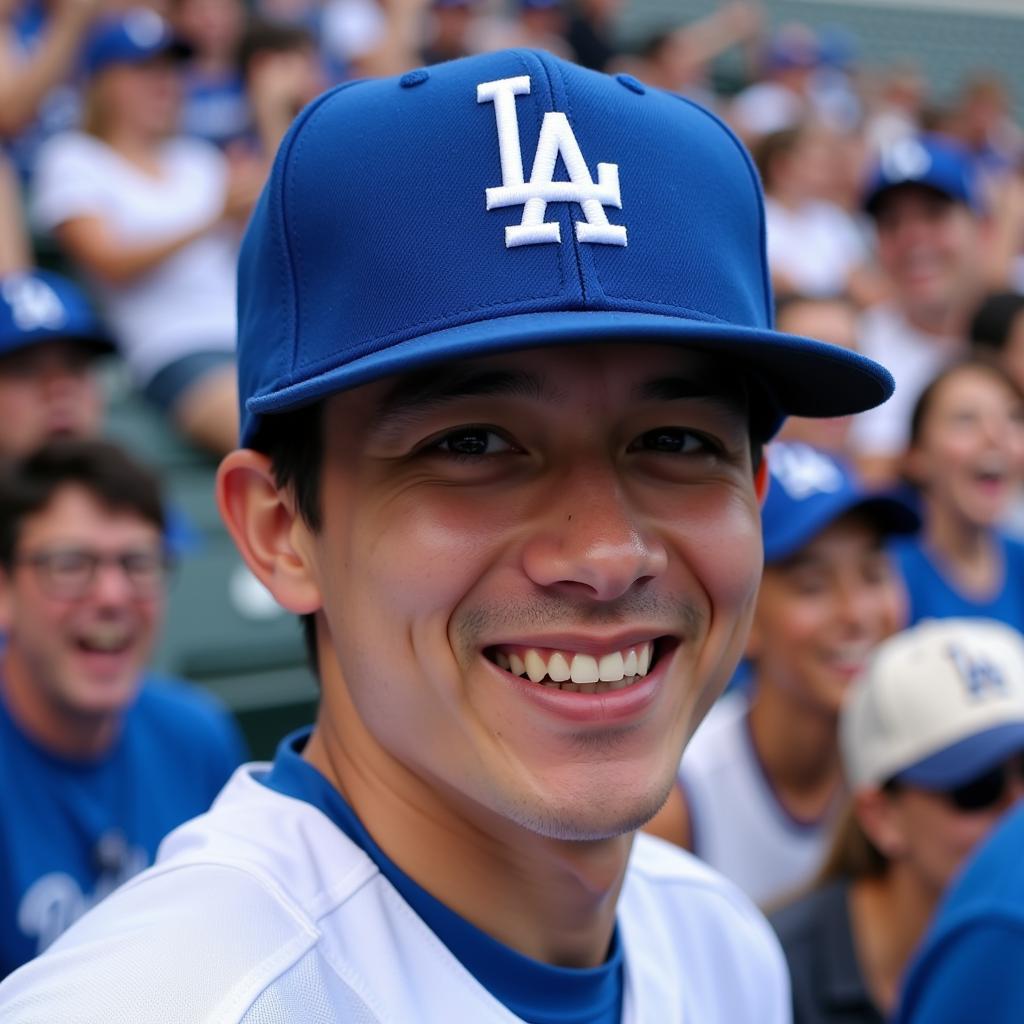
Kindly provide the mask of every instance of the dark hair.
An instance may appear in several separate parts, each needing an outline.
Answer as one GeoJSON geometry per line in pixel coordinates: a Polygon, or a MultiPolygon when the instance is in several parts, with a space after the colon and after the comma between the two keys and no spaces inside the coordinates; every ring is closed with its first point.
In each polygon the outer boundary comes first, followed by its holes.
{"type": "Polygon", "coordinates": [[[810,126],[804,122],[793,126],[768,133],[756,143],[752,155],[766,192],[771,192],[773,188],[772,171],[778,158],[790,155],[797,150],[801,143],[810,131],[810,126]]]}
{"type": "Polygon", "coordinates": [[[151,523],[163,534],[166,526],[162,490],[157,476],[114,444],[103,440],[57,439],[47,443],[30,456],[5,465],[0,474],[0,564],[9,569],[13,562],[23,521],[45,509],[60,490],[68,486],[78,486],[88,491],[101,504],[115,511],[129,511],[151,523]]]}
{"type": "Polygon", "coordinates": [[[309,29],[303,26],[255,18],[250,20],[244,32],[238,47],[237,66],[242,78],[248,78],[253,59],[261,54],[270,53],[277,54],[316,48],[315,37],[309,29]]]}
{"type": "Polygon", "coordinates": [[[1024,404],[1024,392],[1016,382],[998,362],[982,353],[978,353],[957,361],[946,367],[935,376],[917,399],[912,412],[910,422],[909,445],[912,448],[919,444],[925,422],[934,404],[936,395],[946,381],[966,369],[980,370],[1000,381],[1024,404]]]}
{"type": "MultiPolygon", "coordinates": [[[[324,449],[323,430],[323,402],[317,402],[299,409],[263,418],[251,447],[268,455],[277,487],[291,489],[299,515],[311,530],[318,531],[322,526],[321,475],[324,449]]],[[[319,664],[316,641],[315,614],[309,613],[300,617],[309,664],[315,676],[319,677],[319,664]]]]}
{"type": "Polygon", "coordinates": [[[1005,347],[1017,317],[1024,309],[1024,295],[1014,292],[998,292],[987,295],[975,311],[970,323],[969,334],[972,345],[989,352],[1001,352],[1005,347]]]}

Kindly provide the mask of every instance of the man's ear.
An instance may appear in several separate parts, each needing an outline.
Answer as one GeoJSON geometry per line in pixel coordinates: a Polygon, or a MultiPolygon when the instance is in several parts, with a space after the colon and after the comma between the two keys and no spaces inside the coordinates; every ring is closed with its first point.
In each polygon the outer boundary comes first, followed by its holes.
{"type": "Polygon", "coordinates": [[[0,631],[6,634],[10,632],[12,621],[12,598],[11,581],[8,568],[0,567],[0,631]]]}
{"type": "Polygon", "coordinates": [[[309,614],[321,607],[321,594],[314,574],[308,546],[301,542],[309,538],[310,531],[299,515],[291,493],[278,489],[267,456],[249,449],[234,450],[223,459],[217,472],[216,495],[220,514],[236,546],[251,571],[283,607],[296,614],[309,614]]]}
{"type": "Polygon", "coordinates": [[[896,802],[891,795],[878,788],[866,788],[854,794],[854,811],[863,831],[877,848],[890,860],[901,859],[907,847],[905,824],[896,802]]]}
{"type": "Polygon", "coordinates": [[[755,492],[759,502],[763,506],[767,496],[770,483],[770,475],[768,465],[768,454],[764,451],[759,465],[756,471],[754,480],[755,486],[755,492]]]}

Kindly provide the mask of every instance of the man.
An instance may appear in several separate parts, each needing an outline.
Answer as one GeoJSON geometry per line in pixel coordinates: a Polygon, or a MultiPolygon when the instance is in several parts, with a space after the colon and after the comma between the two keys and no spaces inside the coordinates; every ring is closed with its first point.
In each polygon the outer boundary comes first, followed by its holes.
{"type": "Polygon", "coordinates": [[[884,546],[888,538],[918,528],[917,514],[893,496],[868,492],[843,462],[801,443],[777,443],[767,451],[772,478],[762,516],[766,562],[747,648],[751,671],[749,683],[726,696],[710,713],[682,759],[677,786],[650,830],[691,850],[743,888],[761,906],[771,906],[809,884],[823,864],[844,798],[838,732],[840,706],[853,678],[862,671],[876,646],[904,624],[906,613],[904,592],[884,546]]]}
{"type": "Polygon", "coordinates": [[[760,572],[759,447],[785,410],[834,415],[885,399],[888,374],[860,357],[771,332],[758,185],[746,155],[720,122],[681,99],[529,51],[501,52],[333,90],[305,110],[286,138],[242,249],[239,357],[244,447],[224,459],[217,488],[223,515],[248,564],[285,607],[306,616],[324,695],[316,726],[285,739],[273,768],[240,771],[210,814],[165,842],[159,867],[109,901],[0,991],[4,1023],[75,1017],[111,1022],[153,1017],[226,1021],[630,1021],[785,1021],[789,994],[779,951],[759,915],[736,889],[673,848],[633,834],[666,799],[684,743],[729,676],[742,647],[760,572]]]}
{"type": "Polygon", "coordinates": [[[0,276],[0,424],[0,459],[21,458],[53,436],[93,437],[100,432],[104,403],[92,367],[97,357],[114,349],[83,294],[71,281],[55,273],[38,270],[13,271],[0,276]]]}
{"type": "Polygon", "coordinates": [[[890,300],[867,311],[862,318],[858,340],[860,350],[870,358],[884,358],[898,384],[893,400],[854,421],[851,438],[861,470],[872,483],[892,482],[898,474],[899,462],[908,441],[911,410],[923,389],[941,369],[966,351],[969,319],[984,287],[984,258],[988,237],[988,227],[970,159],[954,144],[935,135],[901,140],[884,151],[869,176],[863,203],[876,224],[878,259],[891,292],[890,300]]]}
{"type": "Polygon", "coordinates": [[[9,466],[0,481],[0,624],[5,634],[0,674],[0,977],[42,951],[84,911],[152,861],[163,835],[207,807],[241,758],[241,743],[232,720],[209,699],[179,683],[148,678],[145,668],[162,616],[167,565],[160,494],[154,478],[111,445],[97,441],[55,441],[25,461],[9,466]]]}

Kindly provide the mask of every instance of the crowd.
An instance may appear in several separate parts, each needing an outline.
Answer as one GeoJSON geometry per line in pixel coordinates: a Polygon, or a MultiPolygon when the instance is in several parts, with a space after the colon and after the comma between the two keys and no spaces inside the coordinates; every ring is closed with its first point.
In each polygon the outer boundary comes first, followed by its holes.
{"type": "MultiPolygon", "coordinates": [[[[231,719],[198,690],[146,675],[174,547],[158,479],[102,438],[105,400],[96,366],[119,359],[140,393],[190,444],[220,456],[238,440],[235,276],[240,245],[279,144],[296,113],[325,87],[515,45],[541,49],[690,98],[714,110],[749,147],[764,187],[767,250],[779,329],[862,353],[887,367],[897,383],[892,399],[871,411],[831,420],[790,417],[766,453],[770,481],[762,512],[765,568],[741,668],[686,750],[671,795],[649,830],[695,853],[735,882],[770,915],[789,963],[796,1022],[942,1021],[972,984],[961,979],[1005,961],[1009,941],[951,967],[949,933],[970,934],[954,899],[938,913],[938,934],[921,947],[952,880],[1024,792],[1024,141],[1003,83],[985,71],[942,104],[911,64],[868,73],[847,36],[794,25],[771,29],[758,3],[732,0],[704,19],[663,29],[627,49],[618,39],[619,0],[337,0],[154,0],[0,0],[0,784],[0,978],[44,949],[87,908],[150,861],[167,832],[206,808],[244,754],[231,719]],[[723,54],[743,70],[741,87],[723,91],[714,72],[723,54]],[[944,977],[944,995],[928,989],[929,975],[944,977]],[[177,765],[172,786],[159,771],[177,765]]],[[[1020,845],[1018,813],[960,882],[986,913],[1024,888],[993,873],[1020,845]]]]}

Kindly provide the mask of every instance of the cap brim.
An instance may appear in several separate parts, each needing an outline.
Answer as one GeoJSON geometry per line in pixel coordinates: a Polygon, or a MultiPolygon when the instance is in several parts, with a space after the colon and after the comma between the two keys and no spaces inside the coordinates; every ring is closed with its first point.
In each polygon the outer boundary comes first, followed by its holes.
{"type": "Polygon", "coordinates": [[[765,536],[765,561],[770,564],[785,559],[797,551],[831,524],[843,516],[853,512],[861,513],[875,524],[883,537],[916,533],[921,527],[920,515],[898,495],[891,493],[882,493],[865,496],[863,492],[839,492],[829,500],[824,496],[816,502],[813,510],[803,509],[798,520],[794,519],[793,527],[775,540],[765,536]]]}
{"type": "Polygon", "coordinates": [[[967,783],[1004,761],[1024,751],[1024,721],[1003,724],[972,735],[897,773],[894,778],[900,782],[926,789],[945,790],[967,783]]]}
{"type": "Polygon", "coordinates": [[[0,341],[0,358],[8,354],[21,351],[50,342],[68,342],[87,350],[96,357],[111,354],[117,351],[115,343],[109,338],[101,334],[79,332],[72,329],[65,331],[36,331],[0,341]]]}
{"type": "Polygon", "coordinates": [[[657,314],[611,311],[568,311],[522,314],[471,323],[415,337],[365,354],[342,365],[326,366],[313,377],[250,397],[245,406],[251,414],[262,415],[298,408],[330,394],[439,362],[544,346],[629,340],[678,345],[682,348],[728,357],[737,368],[745,370],[774,403],[775,427],[784,415],[831,417],[857,413],[881,404],[893,393],[893,378],[883,366],[848,350],[811,339],[766,329],[750,328],[657,314]]]}

